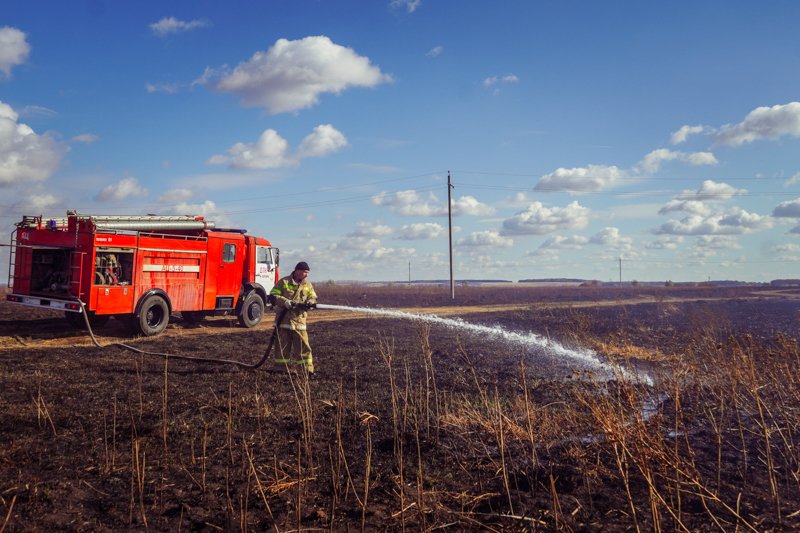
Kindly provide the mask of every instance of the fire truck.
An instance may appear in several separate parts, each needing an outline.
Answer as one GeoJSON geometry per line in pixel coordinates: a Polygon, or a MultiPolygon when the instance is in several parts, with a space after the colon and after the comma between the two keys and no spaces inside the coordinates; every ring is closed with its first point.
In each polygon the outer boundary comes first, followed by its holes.
{"type": "Polygon", "coordinates": [[[79,327],[88,320],[92,327],[101,326],[112,316],[129,322],[136,333],[146,336],[158,335],[166,328],[173,313],[179,312],[185,321],[195,323],[210,315],[235,315],[242,327],[254,327],[262,320],[269,291],[278,279],[279,251],[267,239],[246,235],[246,230],[216,228],[214,223],[201,216],[118,216],[84,215],[68,210],[66,218],[47,218],[40,216],[24,216],[11,235],[7,302],[63,311],[70,322],[79,327]]]}

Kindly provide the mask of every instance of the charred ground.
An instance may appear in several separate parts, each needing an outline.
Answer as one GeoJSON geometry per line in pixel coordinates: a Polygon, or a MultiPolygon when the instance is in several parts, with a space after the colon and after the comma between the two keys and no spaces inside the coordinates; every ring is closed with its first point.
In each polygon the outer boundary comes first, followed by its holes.
{"type": "MultiPolygon", "coordinates": [[[[533,349],[410,321],[320,312],[310,326],[318,373],[310,378],[281,366],[249,372],[223,366],[204,366],[89,345],[88,338],[51,313],[0,304],[0,522],[7,531],[103,530],[229,530],[370,529],[627,530],[631,528],[689,530],[793,530],[800,526],[800,454],[794,445],[800,438],[800,300],[797,293],[747,289],[460,288],[454,303],[445,289],[401,287],[360,288],[320,285],[322,301],[352,306],[437,308],[474,322],[521,332],[535,331],[570,346],[595,348],[605,359],[650,371],[657,381],[652,388],[636,380],[611,380],[533,349]]],[[[132,341],[145,350],[254,361],[262,354],[270,331],[268,324],[247,331],[220,317],[190,329],[177,324],[160,337],[132,341]]],[[[113,320],[100,333],[102,342],[131,340],[124,326],[113,320]]]]}

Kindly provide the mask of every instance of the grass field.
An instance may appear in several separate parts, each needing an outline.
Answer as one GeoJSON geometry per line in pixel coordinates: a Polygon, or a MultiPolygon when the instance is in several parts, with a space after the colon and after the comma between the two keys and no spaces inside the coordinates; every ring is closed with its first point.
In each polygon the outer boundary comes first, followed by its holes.
{"type": "MultiPolygon", "coordinates": [[[[317,284],[321,302],[439,314],[516,333],[537,333],[572,350],[594,350],[599,361],[616,369],[610,375],[544,348],[424,322],[340,311],[313,311],[309,328],[318,373],[310,377],[282,364],[251,371],[172,360],[93,345],[85,332],[70,330],[63,318],[46,311],[0,304],[0,531],[105,531],[136,530],[267,531],[331,530],[796,531],[800,523],[800,293],[756,288],[459,287],[453,302],[446,288],[317,284]]],[[[101,344],[124,341],[144,350],[253,362],[263,354],[272,327],[268,322],[248,331],[221,317],[188,328],[177,321],[160,337],[135,340],[116,319],[97,332],[101,344]]]]}

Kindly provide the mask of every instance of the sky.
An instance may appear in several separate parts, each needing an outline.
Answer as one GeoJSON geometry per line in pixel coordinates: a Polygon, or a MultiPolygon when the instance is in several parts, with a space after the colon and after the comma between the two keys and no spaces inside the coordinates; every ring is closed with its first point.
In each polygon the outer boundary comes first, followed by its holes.
{"type": "MultiPolygon", "coordinates": [[[[578,278],[605,281],[698,281],[728,279],[759,282],[800,277],[800,36],[796,28],[800,7],[797,1],[640,1],[319,0],[241,1],[3,0],[0,15],[0,222],[5,243],[23,215],[63,217],[68,209],[84,214],[201,214],[221,227],[242,228],[280,247],[283,272],[306,260],[316,281],[395,281],[449,279],[448,173],[451,177],[453,262],[456,279],[578,278]]],[[[8,247],[0,248],[0,276],[7,277],[8,247]]]]}

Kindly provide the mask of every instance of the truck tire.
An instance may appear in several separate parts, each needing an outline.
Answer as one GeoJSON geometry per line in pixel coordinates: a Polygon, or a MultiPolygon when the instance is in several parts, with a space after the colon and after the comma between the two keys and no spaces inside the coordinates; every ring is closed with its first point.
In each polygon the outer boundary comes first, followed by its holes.
{"type": "Polygon", "coordinates": [[[137,331],[145,336],[154,336],[160,334],[167,327],[169,320],[169,308],[165,300],[160,296],[156,295],[152,295],[145,300],[141,307],[139,316],[135,318],[135,326],[137,331]]]}
{"type": "Polygon", "coordinates": [[[238,320],[241,325],[247,328],[251,328],[260,323],[263,317],[265,304],[260,295],[256,291],[251,291],[245,298],[238,316],[238,320]]]}

